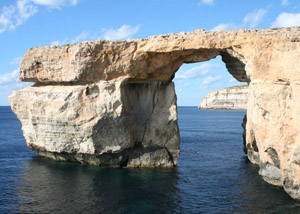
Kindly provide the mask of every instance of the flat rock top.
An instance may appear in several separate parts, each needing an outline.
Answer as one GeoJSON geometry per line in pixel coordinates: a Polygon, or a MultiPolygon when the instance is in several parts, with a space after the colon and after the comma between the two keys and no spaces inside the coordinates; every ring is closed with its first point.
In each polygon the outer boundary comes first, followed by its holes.
{"type": "MultiPolygon", "coordinates": [[[[109,81],[168,81],[172,79],[175,73],[183,63],[189,63],[206,61],[221,55],[230,73],[236,77],[239,81],[245,81],[253,74],[249,71],[246,75],[244,67],[248,66],[265,64],[265,61],[272,62],[273,58],[275,63],[274,54],[278,53],[282,54],[288,52],[290,57],[299,56],[300,42],[300,26],[291,28],[248,30],[214,31],[197,30],[189,33],[183,33],[153,36],[146,39],[141,39],[115,42],[102,40],[90,41],[83,42],[72,45],[35,47],[27,51],[22,62],[20,70],[20,80],[27,82],[62,82],[86,82],[109,81]],[[231,69],[230,66],[233,63],[241,69],[231,69]]],[[[286,59],[280,58],[283,62],[286,59]]]]}
{"type": "Polygon", "coordinates": [[[209,97],[214,96],[220,94],[228,94],[243,93],[247,94],[249,91],[249,86],[245,84],[241,85],[238,85],[234,86],[221,89],[209,92],[207,96],[205,97],[209,97]]]}

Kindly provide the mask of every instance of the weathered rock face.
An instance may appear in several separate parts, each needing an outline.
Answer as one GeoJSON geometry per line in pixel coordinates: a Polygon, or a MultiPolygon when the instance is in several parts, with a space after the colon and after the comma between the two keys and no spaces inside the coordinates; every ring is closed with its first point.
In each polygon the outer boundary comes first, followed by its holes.
{"type": "Polygon", "coordinates": [[[70,160],[89,163],[97,165],[138,167],[173,166],[177,164],[179,153],[179,141],[177,121],[176,100],[173,83],[145,83],[141,84],[120,82],[100,82],[81,85],[37,85],[14,92],[10,99],[13,111],[18,112],[18,117],[22,123],[24,133],[28,146],[40,155],[60,160],[70,160]],[[161,127],[170,127],[167,130],[161,127]]]}
{"type": "Polygon", "coordinates": [[[210,92],[207,96],[202,99],[198,108],[201,109],[220,109],[241,110],[246,110],[247,108],[248,93],[249,93],[248,89],[248,85],[237,85],[239,86],[235,86],[218,90],[210,92]]]}
{"type": "Polygon", "coordinates": [[[288,82],[276,82],[278,83],[253,81],[251,84],[251,92],[249,97],[248,110],[247,114],[252,115],[251,119],[248,115],[246,140],[246,148],[248,152],[248,156],[251,161],[260,165],[260,173],[267,182],[276,185],[281,186],[294,198],[300,198],[300,176],[300,167],[299,163],[300,157],[299,131],[300,111],[300,85],[296,82],[286,83],[288,82]]]}
{"type": "Polygon", "coordinates": [[[179,136],[176,113],[176,98],[172,81],[175,73],[183,63],[189,63],[207,61],[220,54],[228,70],[237,80],[249,83],[249,94],[245,140],[245,146],[249,159],[260,166],[260,173],[267,182],[283,187],[293,198],[300,198],[300,105],[300,71],[300,27],[293,28],[207,32],[201,29],[194,32],[156,36],[147,39],[115,42],[104,41],[84,42],[70,46],[54,47],[38,47],[27,51],[22,62],[20,72],[20,80],[36,82],[34,86],[14,92],[9,98],[13,109],[22,123],[22,128],[28,145],[39,154],[60,160],[73,160],[101,165],[125,165],[133,167],[142,166],[172,166],[177,164],[179,149],[179,136]]]}

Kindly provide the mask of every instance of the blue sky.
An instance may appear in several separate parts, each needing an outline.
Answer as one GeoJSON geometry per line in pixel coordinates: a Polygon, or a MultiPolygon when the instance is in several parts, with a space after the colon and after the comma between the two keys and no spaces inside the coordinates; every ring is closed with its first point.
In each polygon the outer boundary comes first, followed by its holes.
{"type": "MultiPolygon", "coordinates": [[[[296,0],[251,0],[245,1],[225,0],[108,0],[0,0],[0,45],[1,49],[0,66],[0,105],[9,105],[7,97],[14,89],[18,89],[32,84],[17,82],[20,62],[26,51],[32,47],[52,45],[60,45],[88,40],[104,39],[117,40],[144,38],[152,35],[193,31],[197,29],[216,30],[245,29],[295,26],[300,26],[300,2],[296,0]]],[[[179,105],[197,106],[202,98],[210,91],[238,84],[226,70],[224,64],[218,56],[215,60],[195,64],[183,65],[177,73],[174,80],[179,105]]]]}

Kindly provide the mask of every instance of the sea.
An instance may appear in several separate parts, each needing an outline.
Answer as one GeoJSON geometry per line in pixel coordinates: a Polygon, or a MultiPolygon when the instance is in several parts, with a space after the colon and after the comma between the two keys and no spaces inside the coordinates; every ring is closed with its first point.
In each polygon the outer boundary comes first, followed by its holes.
{"type": "Polygon", "coordinates": [[[257,214],[276,213],[300,213],[300,202],[292,199],[280,188],[267,184],[258,173],[259,168],[249,162],[243,151],[242,130],[241,123],[246,111],[200,110],[195,107],[178,107],[178,118],[181,140],[181,151],[178,166],[170,169],[158,168],[151,169],[147,168],[122,168],[118,169],[85,165],[67,162],[58,162],[39,157],[27,147],[21,129],[21,124],[9,107],[0,107],[0,213],[46,213],[56,214],[99,213],[185,213],[189,214],[198,213],[253,213],[257,214]]]}

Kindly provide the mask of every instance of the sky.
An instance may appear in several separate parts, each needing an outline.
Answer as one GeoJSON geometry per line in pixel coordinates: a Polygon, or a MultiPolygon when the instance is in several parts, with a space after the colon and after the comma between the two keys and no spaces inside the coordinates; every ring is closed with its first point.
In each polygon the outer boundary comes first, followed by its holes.
{"type": "MultiPolygon", "coordinates": [[[[0,106],[9,106],[7,97],[15,90],[32,85],[31,83],[18,82],[19,67],[26,50],[38,46],[61,45],[96,39],[117,40],[135,39],[146,38],[153,35],[173,33],[188,32],[198,29],[215,30],[248,29],[255,29],[281,27],[300,26],[300,0],[246,0],[240,1],[232,0],[123,0],[0,0],[0,106]]],[[[210,91],[239,84],[228,72],[220,57],[206,62],[191,64],[184,64],[176,73],[174,81],[179,106],[198,106],[201,100],[210,91]]]]}

